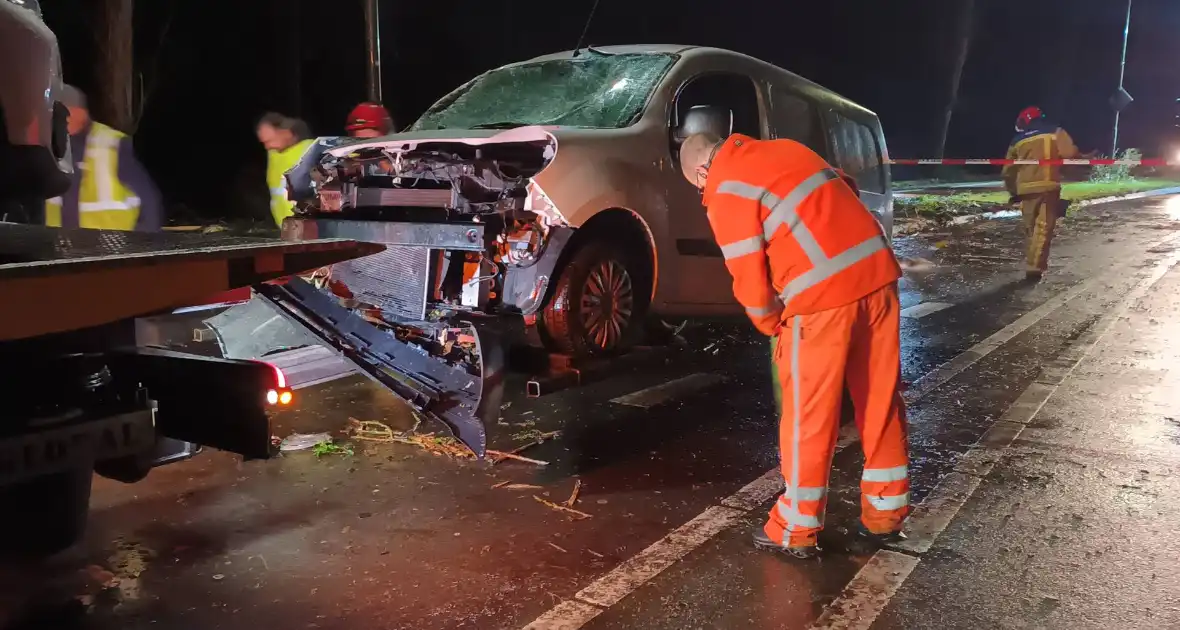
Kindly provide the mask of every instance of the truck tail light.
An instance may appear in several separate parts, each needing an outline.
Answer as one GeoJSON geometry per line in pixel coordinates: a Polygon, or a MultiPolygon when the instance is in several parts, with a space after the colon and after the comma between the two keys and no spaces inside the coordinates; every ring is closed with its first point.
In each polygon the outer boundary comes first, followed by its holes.
{"type": "Polygon", "coordinates": [[[287,406],[293,402],[293,391],[288,387],[287,380],[284,373],[279,367],[272,364],[267,364],[272,369],[275,378],[273,387],[269,389],[266,394],[266,400],[269,405],[287,406]]]}

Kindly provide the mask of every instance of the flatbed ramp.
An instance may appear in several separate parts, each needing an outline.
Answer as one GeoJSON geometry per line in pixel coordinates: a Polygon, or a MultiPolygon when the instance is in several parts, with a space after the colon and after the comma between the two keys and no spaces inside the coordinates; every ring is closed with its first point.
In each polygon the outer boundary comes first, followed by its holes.
{"type": "Polygon", "coordinates": [[[383,245],[341,239],[299,241],[207,234],[151,233],[59,228],[17,224],[0,224],[0,341],[8,341],[92,327],[165,310],[185,302],[382,251],[383,245]]]}

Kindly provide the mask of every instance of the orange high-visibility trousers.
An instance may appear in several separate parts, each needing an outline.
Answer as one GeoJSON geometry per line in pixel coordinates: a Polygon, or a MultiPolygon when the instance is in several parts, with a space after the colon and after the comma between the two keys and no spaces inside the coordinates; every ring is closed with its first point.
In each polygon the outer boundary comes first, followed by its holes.
{"type": "Polygon", "coordinates": [[[909,510],[908,449],[904,405],[900,392],[900,310],[896,284],[890,284],[853,303],[821,312],[787,318],[779,333],[774,356],[782,389],[783,401],[780,425],[780,451],[785,490],[772,509],[764,531],[774,541],[787,546],[813,546],[822,527],[829,475],[838,433],[843,389],[846,384],[855,409],[855,419],[865,456],[861,485],[861,520],[869,531],[882,534],[898,531],[909,510]]]}

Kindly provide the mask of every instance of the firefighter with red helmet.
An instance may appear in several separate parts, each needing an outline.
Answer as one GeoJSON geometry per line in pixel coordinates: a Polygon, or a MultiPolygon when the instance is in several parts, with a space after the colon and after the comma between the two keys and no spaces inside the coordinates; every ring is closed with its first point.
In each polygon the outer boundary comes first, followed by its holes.
{"type": "Polygon", "coordinates": [[[351,111],[347,119],[346,130],[350,136],[358,138],[375,138],[393,133],[393,121],[388,111],[381,104],[366,102],[358,105],[351,111]]]}
{"type": "MultiPolygon", "coordinates": [[[[1027,239],[1026,264],[1026,279],[1036,281],[1047,271],[1050,246],[1057,219],[1061,218],[1068,203],[1061,200],[1061,167],[1057,165],[1035,164],[1007,164],[1003,170],[1004,185],[1014,202],[1020,202],[1027,239]]],[[[1066,131],[1048,119],[1040,108],[1033,106],[1020,111],[1015,126],[1016,134],[1007,152],[1007,160],[1048,160],[1084,157],[1066,131]]]]}

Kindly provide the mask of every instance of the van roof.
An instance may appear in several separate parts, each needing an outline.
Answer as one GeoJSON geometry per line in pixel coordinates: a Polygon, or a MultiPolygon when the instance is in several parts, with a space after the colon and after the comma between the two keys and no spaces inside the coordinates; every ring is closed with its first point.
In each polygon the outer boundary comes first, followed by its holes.
{"type": "MultiPolygon", "coordinates": [[[[853,110],[876,119],[878,118],[874,112],[839,94],[792,72],[759,59],[727,49],[690,45],[664,44],[635,44],[633,45],[591,46],[594,50],[609,54],[676,54],[684,56],[707,55],[717,55],[738,57],[788,75],[796,83],[796,87],[801,87],[829,105],[848,110],[853,110]]],[[[517,63],[527,63],[571,58],[574,50],[567,50],[537,57],[517,63]]]]}

